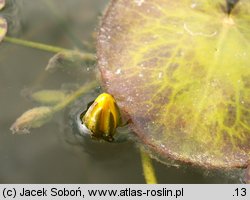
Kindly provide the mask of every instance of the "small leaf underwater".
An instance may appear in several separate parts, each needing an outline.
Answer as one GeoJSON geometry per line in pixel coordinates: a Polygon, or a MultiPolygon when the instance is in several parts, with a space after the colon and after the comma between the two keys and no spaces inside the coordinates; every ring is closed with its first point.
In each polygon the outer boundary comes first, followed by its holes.
{"type": "Polygon", "coordinates": [[[54,113],[52,108],[43,106],[44,107],[36,107],[29,110],[23,113],[13,124],[10,129],[14,135],[14,133],[16,133],[21,134],[19,133],[23,133],[25,134],[29,133],[29,129],[33,128],[37,128],[40,127],[46,123],[49,122],[52,117],[54,113]]]}
{"type": "Polygon", "coordinates": [[[66,92],[58,90],[42,90],[35,92],[30,95],[30,97],[32,100],[41,104],[48,105],[54,105],[60,102],[66,98],[66,92]]]}

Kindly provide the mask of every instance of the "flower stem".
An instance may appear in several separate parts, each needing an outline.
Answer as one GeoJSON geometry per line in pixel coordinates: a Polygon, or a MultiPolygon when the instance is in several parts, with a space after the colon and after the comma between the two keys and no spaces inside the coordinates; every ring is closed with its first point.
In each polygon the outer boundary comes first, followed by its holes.
{"type": "Polygon", "coordinates": [[[75,100],[85,93],[94,88],[98,86],[98,84],[96,80],[95,80],[91,82],[90,82],[86,84],[85,84],[77,90],[68,96],[61,102],[57,104],[53,107],[53,111],[56,112],[57,112],[63,109],[75,100]]]}
{"type": "MultiPolygon", "coordinates": [[[[45,51],[53,53],[58,53],[64,51],[74,51],[72,50],[63,48],[55,46],[45,44],[31,41],[21,39],[5,36],[3,40],[4,42],[8,42],[14,44],[23,46],[28,47],[45,51]]],[[[88,53],[80,53],[83,54],[87,61],[88,60],[92,60],[94,61],[96,59],[94,54],[88,53]]]]}
{"type": "Polygon", "coordinates": [[[145,180],[147,184],[157,184],[157,179],[155,173],[155,171],[153,166],[152,161],[148,154],[141,148],[140,149],[141,159],[143,170],[145,180]]]}
{"type": "Polygon", "coordinates": [[[11,37],[7,37],[7,35],[4,39],[5,42],[13,43],[14,44],[23,46],[37,49],[50,52],[55,53],[57,53],[63,51],[68,51],[68,49],[66,49],[59,47],[54,46],[30,41],[16,38],[11,37]]]}

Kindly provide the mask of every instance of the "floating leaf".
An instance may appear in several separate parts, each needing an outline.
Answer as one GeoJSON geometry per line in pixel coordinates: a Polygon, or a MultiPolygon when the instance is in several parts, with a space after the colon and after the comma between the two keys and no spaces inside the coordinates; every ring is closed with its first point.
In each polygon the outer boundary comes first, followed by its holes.
{"type": "Polygon", "coordinates": [[[0,17],[0,43],[2,41],[5,36],[7,32],[7,22],[4,18],[0,17]]]}
{"type": "Polygon", "coordinates": [[[27,111],[20,116],[11,127],[10,130],[14,133],[29,133],[29,129],[32,128],[36,128],[40,127],[49,121],[52,117],[54,112],[53,111],[50,107],[37,107],[27,111]]]}
{"type": "Polygon", "coordinates": [[[5,6],[5,0],[0,0],[0,10],[2,10],[5,6]]]}
{"type": "Polygon", "coordinates": [[[57,90],[40,90],[42,91],[38,91],[31,94],[30,97],[33,100],[39,103],[49,105],[54,105],[60,102],[65,99],[66,95],[67,94],[63,91],[57,90]]]}
{"type": "Polygon", "coordinates": [[[230,168],[235,167],[246,167],[250,157],[250,67],[249,63],[250,53],[250,33],[249,29],[250,19],[250,0],[241,0],[233,7],[228,10],[226,0],[201,0],[197,1],[191,0],[130,0],[117,0],[112,1],[105,15],[99,32],[97,49],[98,63],[104,85],[107,91],[115,97],[121,109],[130,116],[132,128],[142,142],[154,155],[163,160],[170,158],[206,167],[230,168]]]}

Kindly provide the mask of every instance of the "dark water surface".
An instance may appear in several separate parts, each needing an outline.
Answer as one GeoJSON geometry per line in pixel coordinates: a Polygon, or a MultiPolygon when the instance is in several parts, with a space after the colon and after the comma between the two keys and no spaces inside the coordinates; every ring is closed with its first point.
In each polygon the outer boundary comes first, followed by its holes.
{"type": "MultiPolygon", "coordinates": [[[[14,120],[25,111],[37,105],[21,95],[27,91],[41,89],[59,89],[64,82],[64,87],[77,87],[76,83],[83,84],[95,78],[93,66],[82,66],[80,76],[77,72],[66,70],[60,70],[55,73],[45,73],[44,69],[53,54],[42,51],[2,42],[0,46],[0,154],[1,161],[0,168],[0,183],[144,183],[139,152],[135,145],[131,142],[120,144],[93,144],[93,148],[90,144],[85,143],[80,139],[75,137],[71,127],[69,113],[77,109],[77,105],[60,112],[49,124],[37,129],[33,129],[29,135],[13,135],[9,129],[14,120]]],[[[87,41],[94,46],[94,33],[98,25],[101,14],[109,0],[18,0],[9,2],[9,6],[1,13],[7,18],[10,26],[9,35],[15,37],[73,49],[79,49],[91,52],[95,48],[83,44],[87,41]]],[[[156,172],[160,183],[212,183],[235,182],[232,178],[228,179],[221,175],[212,175],[206,171],[189,167],[169,167],[154,161],[156,172]]],[[[97,93],[91,92],[79,100],[84,105],[98,94],[97,93]]]]}

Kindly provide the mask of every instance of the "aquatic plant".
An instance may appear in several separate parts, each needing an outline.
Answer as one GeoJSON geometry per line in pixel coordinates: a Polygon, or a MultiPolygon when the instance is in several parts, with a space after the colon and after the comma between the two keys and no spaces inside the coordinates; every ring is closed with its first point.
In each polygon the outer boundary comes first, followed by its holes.
{"type": "MultiPolygon", "coordinates": [[[[157,0],[151,1],[125,1],[121,0],[111,2],[104,18],[98,37],[98,64],[105,89],[115,97],[120,108],[130,119],[130,125],[138,137],[138,141],[144,145],[142,151],[146,151],[163,162],[167,159],[171,158],[178,161],[191,163],[208,168],[222,168],[247,167],[249,160],[249,153],[248,102],[248,91],[247,76],[249,71],[247,66],[248,42],[249,37],[245,27],[249,19],[245,16],[249,13],[249,2],[243,1],[226,1],[218,0],[213,2],[207,1],[177,1],[173,2],[157,0]]],[[[94,81],[57,101],[50,102],[41,91],[36,100],[52,104],[50,106],[33,108],[18,118],[11,128],[13,132],[27,132],[27,128],[38,127],[47,122],[50,117],[67,106],[90,89],[99,84],[94,81]]],[[[65,59],[71,62],[76,57],[85,61],[95,61],[95,56],[91,54],[73,51],[9,37],[5,37],[4,41],[58,53],[50,60],[47,70],[54,69],[54,65],[58,59],[65,59]]],[[[150,166],[150,161],[146,154],[142,152],[142,161],[150,166]]],[[[145,179],[151,182],[156,182],[152,172],[151,177],[145,179]]],[[[145,172],[148,167],[143,164],[145,172]]]]}

